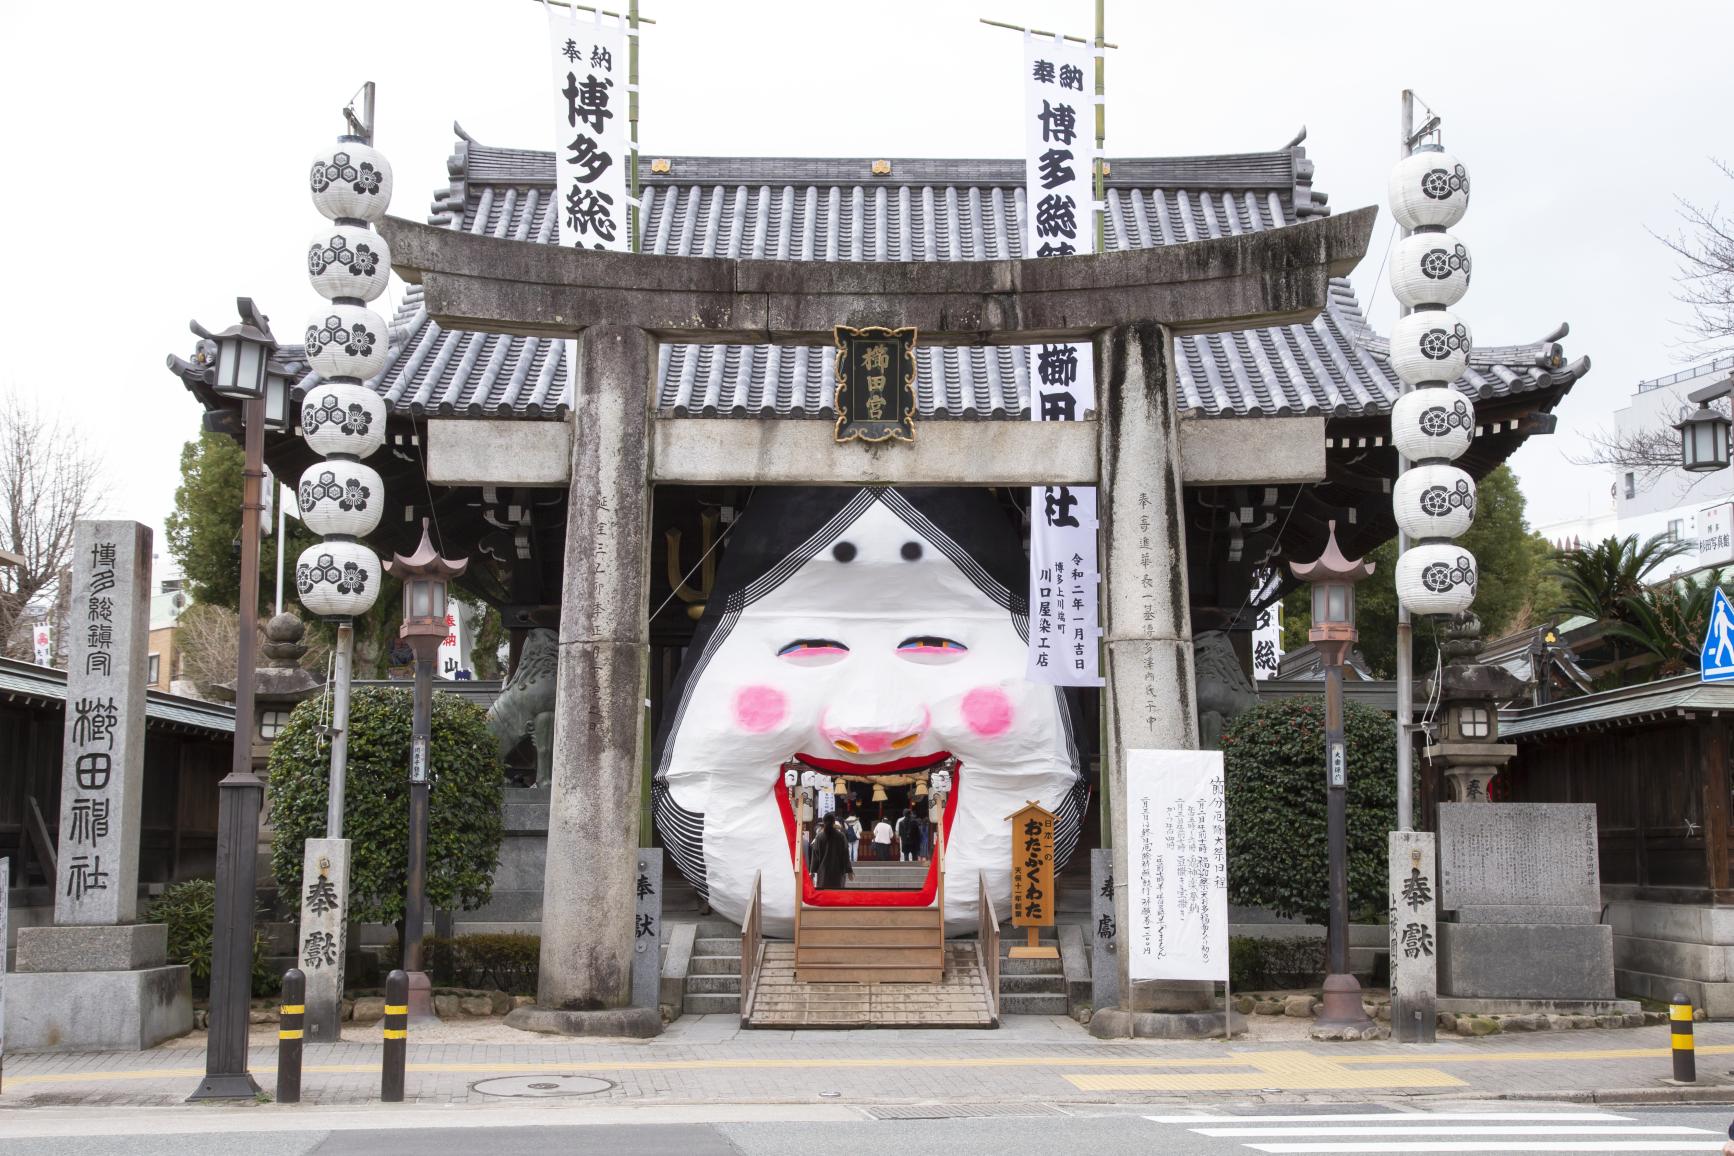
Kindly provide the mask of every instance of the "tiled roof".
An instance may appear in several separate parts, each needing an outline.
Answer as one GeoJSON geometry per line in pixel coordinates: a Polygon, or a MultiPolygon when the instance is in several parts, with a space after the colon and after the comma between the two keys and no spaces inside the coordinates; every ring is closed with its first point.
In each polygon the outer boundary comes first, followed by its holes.
{"type": "MultiPolygon", "coordinates": [[[[214,735],[234,734],[234,708],[232,704],[207,702],[147,689],[147,720],[171,727],[204,732],[214,735]]],[[[0,658],[0,698],[16,699],[22,698],[45,704],[64,704],[66,696],[66,671],[39,666],[15,660],[0,658]]]]}
{"type": "MultiPolygon", "coordinates": [[[[892,159],[890,175],[873,177],[868,160],[760,158],[669,158],[668,173],[652,173],[648,156],[641,159],[643,249],[655,253],[824,260],[938,260],[1023,257],[1023,161],[892,159]]],[[[1347,280],[1336,280],[1325,311],[1313,323],[1177,339],[1177,372],[1185,408],[1208,415],[1261,413],[1369,416],[1387,412],[1397,393],[1384,339],[1370,331],[1347,280]]],[[[1311,190],[1313,165],[1297,145],[1276,152],[1206,157],[1113,160],[1106,188],[1108,249],[1152,246],[1275,228],[1328,212],[1325,196],[1311,190]]],[[[411,286],[394,316],[391,361],[375,384],[399,415],[561,418],[571,409],[561,341],[443,330],[429,319],[418,286],[411,286]]],[[[829,412],[834,385],[827,349],[665,344],[660,351],[659,409],[675,415],[775,415],[815,417],[829,412]]],[[[548,243],[557,240],[552,153],[485,146],[461,136],[448,166],[452,184],[435,198],[429,222],[478,234],[548,243]]],[[[925,416],[996,418],[1027,417],[1028,351],[1004,348],[918,348],[918,395],[925,416]]],[[[1564,364],[1556,343],[1477,350],[1460,389],[1481,399],[1570,384],[1588,363],[1564,364]]]]}

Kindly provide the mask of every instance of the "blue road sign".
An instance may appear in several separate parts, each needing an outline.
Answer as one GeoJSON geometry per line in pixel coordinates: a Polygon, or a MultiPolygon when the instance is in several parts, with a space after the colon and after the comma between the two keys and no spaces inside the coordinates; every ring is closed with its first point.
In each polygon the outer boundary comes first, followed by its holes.
{"type": "Polygon", "coordinates": [[[1720,588],[1715,590],[1707,633],[1701,651],[1701,680],[1707,682],[1734,681],[1734,610],[1720,588]]]}

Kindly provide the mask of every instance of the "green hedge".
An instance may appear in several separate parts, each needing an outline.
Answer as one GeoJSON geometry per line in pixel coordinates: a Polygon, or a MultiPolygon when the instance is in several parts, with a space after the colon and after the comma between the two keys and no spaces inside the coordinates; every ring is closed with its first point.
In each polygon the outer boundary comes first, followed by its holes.
{"type": "MultiPolygon", "coordinates": [[[[195,879],[173,884],[149,904],[142,922],[167,924],[167,951],[170,962],[188,965],[194,993],[198,997],[208,996],[213,956],[215,885],[213,880],[195,879]]],[[[267,962],[265,937],[255,928],[250,986],[253,997],[274,995],[282,981],[267,962]]]]}
{"type": "MultiPolygon", "coordinates": [[[[1328,910],[1328,857],[1322,696],[1270,700],[1236,717],[1225,729],[1221,743],[1225,758],[1229,900],[1233,904],[1269,908],[1284,916],[1301,916],[1314,923],[1325,924],[1328,910]]],[[[1387,909],[1388,833],[1395,828],[1395,723],[1382,712],[1350,703],[1344,709],[1347,766],[1349,915],[1352,922],[1381,922],[1387,909]]]]}
{"type": "Polygon", "coordinates": [[[1229,939],[1230,963],[1230,986],[1236,993],[1247,990],[1309,988],[1319,984],[1326,972],[1325,940],[1316,936],[1272,938],[1236,936],[1229,939]]]}
{"type": "Polygon", "coordinates": [[[540,940],[538,936],[519,933],[462,934],[451,938],[430,937],[423,941],[429,975],[436,984],[487,990],[496,989],[519,995],[535,995],[539,971],[540,940]]]}
{"type": "MultiPolygon", "coordinates": [[[[431,778],[426,890],[432,908],[472,910],[488,902],[502,836],[503,775],[483,708],[450,694],[433,694],[430,758],[431,778]]],[[[412,710],[410,688],[357,688],[351,700],[344,826],[352,845],[348,918],[365,922],[394,923],[402,919],[407,881],[408,771],[412,710]]],[[[271,749],[269,792],[274,837],[271,867],[289,909],[299,911],[304,839],[325,836],[330,744],[317,733],[321,701],[314,699],[298,705],[271,749]]]]}

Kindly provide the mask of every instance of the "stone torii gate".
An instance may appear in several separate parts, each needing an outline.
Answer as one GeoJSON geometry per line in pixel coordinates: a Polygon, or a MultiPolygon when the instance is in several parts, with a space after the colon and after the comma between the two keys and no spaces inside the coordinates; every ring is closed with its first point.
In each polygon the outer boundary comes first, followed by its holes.
{"type": "MultiPolygon", "coordinates": [[[[1098,486],[1107,718],[1103,749],[1109,806],[1124,800],[1126,749],[1197,747],[1182,485],[1316,481],[1325,476],[1322,417],[1180,420],[1175,405],[1175,337],[1311,321],[1325,304],[1330,278],[1347,274],[1364,254],[1376,212],[1369,208],[1269,231],[1094,256],[950,262],[810,262],[607,253],[480,236],[388,218],[381,226],[399,275],[422,286],[430,316],[445,328],[576,340],[572,424],[460,422],[468,432],[429,430],[432,481],[570,485],[560,624],[555,731],[537,1008],[520,1022],[546,1030],[655,1034],[656,1009],[629,1009],[647,657],[652,485],[661,484],[1098,486]],[[832,444],[829,421],[668,418],[656,413],[658,342],[831,345],[834,325],[917,326],[922,341],[939,346],[1093,341],[1099,397],[1096,419],[1068,423],[925,421],[914,444],[832,444]]],[[[1126,1011],[1191,1012],[1209,1006],[1208,985],[1140,985],[1126,1011]]],[[[1128,878],[1125,839],[1114,839],[1115,878],[1128,878]]],[[[1114,899],[1120,926],[1129,926],[1125,888],[1114,899]]],[[[1132,993],[1122,951],[1120,992],[1132,993]]]]}

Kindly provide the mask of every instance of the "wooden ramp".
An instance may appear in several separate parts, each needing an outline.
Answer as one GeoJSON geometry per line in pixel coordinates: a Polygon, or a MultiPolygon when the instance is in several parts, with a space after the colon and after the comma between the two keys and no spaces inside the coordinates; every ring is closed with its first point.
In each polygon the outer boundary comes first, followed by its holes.
{"type": "Polygon", "coordinates": [[[939,908],[891,907],[811,907],[803,905],[796,915],[798,925],[795,940],[795,978],[805,982],[844,983],[941,983],[945,969],[944,931],[939,908]]]}
{"type": "MultiPolygon", "coordinates": [[[[798,978],[794,943],[765,942],[749,1006],[742,1009],[744,1026],[771,1029],[824,1028],[840,1029],[930,1027],[991,1028],[998,1026],[985,969],[975,941],[943,943],[937,948],[942,964],[939,977],[934,982],[805,982],[798,978]]],[[[808,932],[803,930],[803,952],[808,932]]],[[[925,909],[890,909],[918,912],[925,909]]]]}

